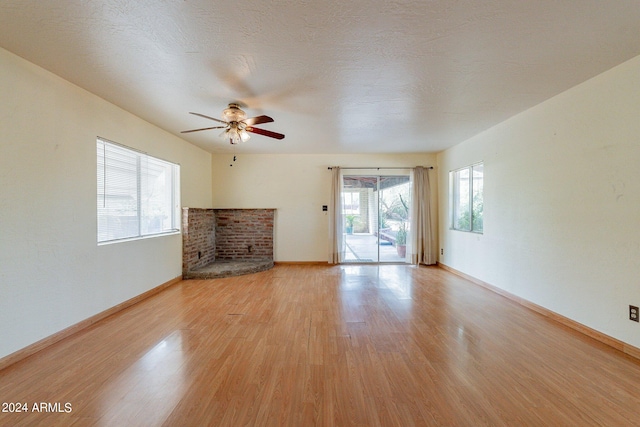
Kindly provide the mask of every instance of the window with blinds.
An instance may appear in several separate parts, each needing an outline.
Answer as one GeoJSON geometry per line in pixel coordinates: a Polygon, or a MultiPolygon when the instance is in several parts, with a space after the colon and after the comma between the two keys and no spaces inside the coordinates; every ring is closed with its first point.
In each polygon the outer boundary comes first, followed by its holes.
{"type": "Polygon", "coordinates": [[[110,242],[125,239],[132,239],[177,232],[179,231],[179,165],[168,162],[102,139],[97,139],[97,243],[110,242]]]}

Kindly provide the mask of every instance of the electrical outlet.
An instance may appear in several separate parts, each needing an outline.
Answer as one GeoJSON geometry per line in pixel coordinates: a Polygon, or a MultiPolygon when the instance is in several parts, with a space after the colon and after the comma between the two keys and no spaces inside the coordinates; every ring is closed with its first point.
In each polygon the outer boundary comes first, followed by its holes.
{"type": "Polygon", "coordinates": [[[629,319],[636,322],[640,322],[639,312],[639,308],[636,306],[629,305],[629,319]]]}
{"type": "Polygon", "coordinates": [[[443,255],[443,248],[441,248],[441,255],[443,255]]]}

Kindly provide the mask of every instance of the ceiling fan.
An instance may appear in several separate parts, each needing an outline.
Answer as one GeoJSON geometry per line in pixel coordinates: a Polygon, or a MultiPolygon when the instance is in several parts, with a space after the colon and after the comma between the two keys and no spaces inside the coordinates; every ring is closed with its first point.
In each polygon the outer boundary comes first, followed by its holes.
{"type": "Polygon", "coordinates": [[[215,129],[224,129],[220,136],[228,140],[232,144],[236,144],[247,141],[250,137],[249,133],[253,133],[277,139],[283,139],[286,135],[254,127],[255,124],[269,123],[274,121],[270,116],[263,115],[250,118],[246,118],[246,113],[235,103],[230,103],[228,107],[223,112],[224,120],[217,119],[200,113],[191,112],[189,113],[224,124],[223,126],[218,126],[195,129],[180,132],[187,133],[215,129]]]}

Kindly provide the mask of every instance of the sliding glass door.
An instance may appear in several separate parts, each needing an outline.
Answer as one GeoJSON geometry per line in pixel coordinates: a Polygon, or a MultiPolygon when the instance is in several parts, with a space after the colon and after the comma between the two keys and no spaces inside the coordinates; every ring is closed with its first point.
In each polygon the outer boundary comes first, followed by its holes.
{"type": "Polygon", "coordinates": [[[344,262],[406,262],[406,244],[408,240],[411,185],[409,173],[388,175],[344,175],[342,195],[344,224],[343,236],[346,247],[344,262]]]}

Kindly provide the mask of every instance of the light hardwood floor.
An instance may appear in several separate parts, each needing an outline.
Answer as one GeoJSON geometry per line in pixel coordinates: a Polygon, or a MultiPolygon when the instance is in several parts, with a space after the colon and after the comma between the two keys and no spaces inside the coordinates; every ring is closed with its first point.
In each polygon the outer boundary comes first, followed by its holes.
{"type": "Polygon", "coordinates": [[[280,265],[267,272],[225,279],[183,281],[0,372],[0,402],[27,402],[29,413],[0,413],[1,426],[39,425],[48,426],[426,426],[637,426],[640,412],[640,362],[437,267],[280,265]],[[42,402],[63,411],[69,402],[71,412],[33,413],[33,405],[42,402]]]}

